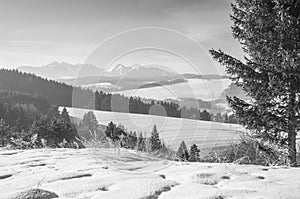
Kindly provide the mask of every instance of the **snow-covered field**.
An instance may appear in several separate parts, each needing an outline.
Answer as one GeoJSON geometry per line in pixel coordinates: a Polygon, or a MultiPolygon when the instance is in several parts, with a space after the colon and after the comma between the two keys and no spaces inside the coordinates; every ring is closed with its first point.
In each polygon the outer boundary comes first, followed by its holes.
{"type": "Polygon", "coordinates": [[[132,151],[121,150],[120,155],[116,156],[113,149],[100,149],[90,148],[88,149],[51,149],[19,150],[9,151],[0,149],[0,199],[48,199],[52,198],[69,199],[117,199],[121,198],[128,199],[220,199],[224,198],[229,199],[298,199],[300,195],[300,168],[268,167],[246,165],[202,163],[189,163],[173,162],[166,160],[156,159],[140,153],[136,154],[132,151]]]}
{"type": "MultiPolygon", "coordinates": [[[[117,124],[122,124],[129,130],[145,133],[149,136],[152,130],[154,124],[156,124],[161,137],[165,142],[175,149],[179,147],[180,142],[184,140],[188,146],[194,143],[199,145],[201,150],[208,150],[215,146],[221,146],[228,145],[230,142],[239,138],[239,132],[244,129],[239,125],[196,120],[176,118],[157,116],[152,115],[134,114],[112,112],[100,111],[93,111],[97,118],[100,124],[106,125],[112,121],[117,124]]],[[[71,108],[67,108],[69,115],[79,118],[83,118],[83,115],[89,111],[91,111],[87,109],[71,108]]]]}
{"type": "Polygon", "coordinates": [[[137,96],[145,98],[162,100],[167,99],[192,98],[206,100],[210,100],[217,99],[220,95],[230,84],[232,80],[226,79],[212,80],[190,79],[187,80],[189,81],[173,85],[169,85],[158,87],[136,89],[121,91],[113,92],[115,93],[122,94],[126,96],[137,96]]]}

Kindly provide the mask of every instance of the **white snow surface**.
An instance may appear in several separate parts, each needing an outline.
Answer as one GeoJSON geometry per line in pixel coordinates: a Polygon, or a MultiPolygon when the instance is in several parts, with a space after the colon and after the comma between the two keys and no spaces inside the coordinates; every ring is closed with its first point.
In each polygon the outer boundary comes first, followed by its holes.
{"type": "MultiPolygon", "coordinates": [[[[112,121],[117,124],[121,124],[125,126],[128,131],[133,131],[145,133],[144,137],[149,136],[153,128],[154,124],[156,125],[161,138],[163,139],[165,143],[176,151],[183,140],[189,146],[193,144],[197,144],[200,147],[201,151],[209,151],[216,146],[226,146],[240,138],[240,132],[245,130],[242,126],[235,124],[230,124],[206,121],[168,117],[150,115],[126,113],[102,111],[98,111],[86,109],[67,107],[70,116],[73,116],[82,119],[84,114],[90,111],[93,111],[98,120],[99,124],[106,125],[112,121]]],[[[63,107],[59,107],[61,112],[63,107]]]]}
{"type": "Polygon", "coordinates": [[[18,198],[18,194],[30,189],[37,188],[52,192],[64,199],[76,198],[81,199],[116,199],[120,198],[133,199],[206,199],[227,198],[236,199],[263,199],[300,198],[300,168],[274,167],[268,167],[248,165],[202,163],[184,163],[154,158],[142,153],[121,149],[120,154],[116,156],[113,149],[90,148],[88,149],[45,149],[23,150],[8,150],[0,149],[0,199],[18,198]]]}

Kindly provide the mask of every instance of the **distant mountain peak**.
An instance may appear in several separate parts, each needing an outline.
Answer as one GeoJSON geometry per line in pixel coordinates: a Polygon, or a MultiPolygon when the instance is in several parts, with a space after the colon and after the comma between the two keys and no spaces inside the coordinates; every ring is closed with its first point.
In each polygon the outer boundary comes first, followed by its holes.
{"type": "Polygon", "coordinates": [[[65,62],[61,62],[55,61],[48,64],[40,66],[41,67],[24,66],[18,67],[19,70],[24,72],[33,73],[39,76],[40,76],[52,79],[62,79],[66,77],[70,78],[74,78],[86,76],[90,76],[101,75],[103,69],[100,68],[91,64],[73,64],[75,65],[65,62]]]}
{"type": "MultiPolygon", "coordinates": [[[[45,65],[44,66],[44,67],[48,67],[52,69],[58,69],[58,70],[63,68],[69,70],[71,70],[71,68],[74,68],[74,65],[71,64],[66,62],[61,62],[55,61],[45,65]]],[[[41,67],[43,67],[42,65],[41,67]]]]}
{"type": "Polygon", "coordinates": [[[140,78],[144,78],[168,76],[173,76],[177,74],[173,72],[168,70],[167,71],[167,67],[160,67],[159,64],[157,68],[155,65],[148,65],[134,64],[130,66],[128,66],[121,64],[117,64],[116,66],[109,69],[105,71],[105,75],[108,76],[123,76],[140,78]]]}

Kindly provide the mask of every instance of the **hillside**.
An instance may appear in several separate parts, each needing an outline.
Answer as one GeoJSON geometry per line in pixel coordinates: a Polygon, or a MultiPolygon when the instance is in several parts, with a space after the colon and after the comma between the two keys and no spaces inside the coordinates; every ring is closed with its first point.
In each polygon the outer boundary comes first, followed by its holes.
{"type": "MultiPolygon", "coordinates": [[[[135,114],[100,111],[93,111],[100,125],[106,125],[112,121],[117,124],[121,124],[131,131],[141,132],[145,134],[145,136],[149,136],[155,123],[162,139],[175,150],[177,150],[181,141],[185,141],[188,146],[194,143],[198,144],[203,152],[211,149],[216,146],[228,146],[230,142],[240,138],[240,131],[245,130],[240,125],[196,120],[176,118],[151,115],[135,114]]],[[[83,118],[84,114],[91,110],[76,108],[67,108],[69,115],[78,118],[83,118]]],[[[59,110],[63,110],[61,106],[59,110]]]]}
{"type": "Polygon", "coordinates": [[[93,100],[93,92],[88,90],[84,90],[80,88],[70,86],[64,83],[61,83],[34,75],[35,74],[30,74],[18,71],[19,70],[14,70],[0,69],[0,90],[7,90],[16,91],[33,95],[37,94],[46,97],[52,103],[57,105],[66,106],[89,107],[93,107],[94,103],[89,100],[93,100]]]}

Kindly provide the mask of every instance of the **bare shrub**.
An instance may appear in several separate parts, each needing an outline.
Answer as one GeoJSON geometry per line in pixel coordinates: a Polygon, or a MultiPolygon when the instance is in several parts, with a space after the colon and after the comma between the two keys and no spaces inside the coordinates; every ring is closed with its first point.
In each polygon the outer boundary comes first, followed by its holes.
{"type": "Polygon", "coordinates": [[[253,137],[248,133],[243,132],[240,137],[239,141],[230,141],[230,145],[228,147],[216,149],[211,150],[209,154],[202,159],[202,161],[207,162],[229,163],[246,164],[250,164],[265,165],[269,166],[274,165],[287,165],[288,152],[287,148],[283,146],[279,146],[271,142],[267,141],[260,140],[253,137]]]}
{"type": "Polygon", "coordinates": [[[115,146],[111,141],[111,140],[106,138],[106,136],[100,136],[94,131],[89,131],[90,137],[89,139],[84,138],[86,137],[81,137],[81,141],[86,148],[113,148],[115,146]]]}

